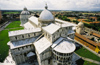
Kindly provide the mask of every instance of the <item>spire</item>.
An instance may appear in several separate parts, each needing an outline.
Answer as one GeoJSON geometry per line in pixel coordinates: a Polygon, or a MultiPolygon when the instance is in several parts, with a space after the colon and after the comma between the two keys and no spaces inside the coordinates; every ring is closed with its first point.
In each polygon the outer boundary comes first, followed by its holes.
{"type": "Polygon", "coordinates": [[[47,2],[45,8],[46,9],[48,9],[47,2]]]}

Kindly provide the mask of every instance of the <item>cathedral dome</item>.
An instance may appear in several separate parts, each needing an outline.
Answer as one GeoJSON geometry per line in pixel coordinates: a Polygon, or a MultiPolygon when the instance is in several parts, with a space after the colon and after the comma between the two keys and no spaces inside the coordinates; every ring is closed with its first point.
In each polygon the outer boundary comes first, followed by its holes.
{"type": "Polygon", "coordinates": [[[39,19],[39,21],[54,21],[54,17],[51,12],[47,9],[47,5],[46,4],[45,8],[41,13],[39,19]]]}
{"type": "Polygon", "coordinates": [[[30,13],[27,9],[26,6],[21,13],[21,15],[30,15],[30,13]]]}

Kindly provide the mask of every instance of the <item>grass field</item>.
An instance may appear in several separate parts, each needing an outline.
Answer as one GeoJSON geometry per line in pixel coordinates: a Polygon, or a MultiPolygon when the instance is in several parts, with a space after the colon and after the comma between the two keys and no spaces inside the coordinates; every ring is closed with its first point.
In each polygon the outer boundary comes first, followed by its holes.
{"type": "Polygon", "coordinates": [[[83,57],[89,58],[97,61],[100,61],[100,57],[97,56],[88,50],[83,47],[75,51],[77,54],[83,57]]]}
{"type": "Polygon", "coordinates": [[[93,62],[84,61],[84,64],[82,65],[97,65],[99,64],[91,63],[93,62]]]}
{"type": "Polygon", "coordinates": [[[82,13],[83,15],[86,14],[91,15],[95,15],[95,13],[82,13]]]}
{"type": "Polygon", "coordinates": [[[20,26],[21,22],[19,21],[15,21],[11,23],[4,29],[16,28],[19,27],[24,28],[20,26]]]}
{"type": "Polygon", "coordinates": [[[5,12],[2,14],[19,14],[19,12],[5,12]]]}
{"type": "Polygon", "coordinates": [[[2,30],[0,33],[0,62],[3,62],[6,57],[7,57],[9,48],[7,44],[7,43],[9,40],[8,33],[8,29],[9,31],[18,30],[24,29],[24,28],[20,26],[20,21],[15,21],[11,23],[5,28],[5,30],[2,30]],[[13,28],[15,29],[10,29],[13,28]],[[21,28],[18,28],[19,27],[21,28]],[[7,29],[7,30],[6,30],[6,29],[7,29]]]}
{"type": "Polygon", "coordinates": [[[9,42],[8,31],[9,30],[4,30],[0,32],[0,62],[4,62],[3,61],[8,54],[9,47],[7,45],[8,40],[9,42]]]}

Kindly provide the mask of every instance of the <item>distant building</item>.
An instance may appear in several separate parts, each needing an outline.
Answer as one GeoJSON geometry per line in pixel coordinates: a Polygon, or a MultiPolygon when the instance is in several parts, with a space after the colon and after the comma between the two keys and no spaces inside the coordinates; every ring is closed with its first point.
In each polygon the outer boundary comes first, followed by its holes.
{"type": "MultiPolygon", "coordinates": [[[[81,21],[88,24],[99,25],[100,25],[100,22],[99,21],[89,22],[84,20],[88,20],[86,19],[78,19],[78,21],[79,21],[83,20],[81,21]]],[[[96,20],[96,19],[95,18],[95,20],[96,20]]]]}
{"type": "MultiPolygon", "coordinates": [[[[23,25],[25,29],[24,30],[14,31],[10,31],[9,34],[10,41],[7,44],[9,45],[12,57],[13,57],[13,60],[17,63],[15,64],[20,64],[26,62],[32,62],[37,59],[39,65],[71,65],[72,63],[72,59],[73,53],[75,50],[76,46],[74,44],[74,36],[75,32],[72,30],[72,26],[73,27],[71,23],[69,23],[63,22],[57,19],[56,20],[58,21],[55,21],[55,19],[52,14],[47,8],[48,8],[46,4],[46,6],[45,9],[42,11],[39,18],[32,16],[29,18],[28,17],[28,22],[24,23],[23,22],[23,21],[20,22],[23,24],[23,25]],[[61,22],[63,23],[60,23],[61,22]]],[[[24,16],[28,16],[25,14],[24,12],[24,16]]],[[[22,12],[21,15],[23,15],[22,12]]],[[[22,20],[22,17],[21,19],[22,20]]]]}
{"type": "Polygon", "coordinates": [[[81,20],[81,22],[79,22],[77,28],[76,26],[76,31],[79,35],[80,34],[84,33],[84,24],[81,20]]]}
{"type": "Polygon", "coordinates": [[[21,13],[20,16],[21,26],[23,26],[27,21],[28,23],[28,18],[29,18],[31,14],[30,13],[27,9],[26,6],[21,13]]]}
{"type": "Polygon", "coordinates": [[[100,40],[100,35],[93,32],[95,31],[92,30],[87,28],[87,30],[84,26],[84,23],[80,22],[79,22],[77,27],[76,28],[75,38],[74,39],[79,42],[90,48],[92,50],[98,53],[100,53],[100,41],[99,38],[100,40]],[[90,32],[90,30],[91,30],[91,31],[90,32]]]}
{"type": "Polygon", "coordinates": [[[94,20],[95,23],[97,21],[97,17],[89,17],[89,19],[94,20]]]}

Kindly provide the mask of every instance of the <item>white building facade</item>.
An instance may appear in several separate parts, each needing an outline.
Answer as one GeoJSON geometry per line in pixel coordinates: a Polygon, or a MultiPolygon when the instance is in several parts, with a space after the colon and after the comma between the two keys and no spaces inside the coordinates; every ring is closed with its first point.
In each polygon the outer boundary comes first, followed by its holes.
{"type": "Polygon", "coordinates": [[[79,22],[77,27],[76,28],[76,32],[79,34],[83,34],[84,32],[84,24],[81,20],[81,22],[79,22]]]}
{"type": "Polygon", "coordinates": [[[12,31],[9,32],[9,36],[10,40],[7,44],[9,45],[11,53],[12,56],[14,61],[15,61],[17,65],[25,62],[34,62],[34,61],[37,57],[38,64],[41,65],[70,65],[72,64],[72,60],[73,52],[74,52],[76,47],[75,47],[74,43],[73,39],[74,41],[74,36],[75,32],[72,29],[73,26],[69,23],[67,23],[61,20],[55,19],[51,12],[47,9],[47,7],[48,9],[47,4],[45,8],[41,13],[39,18],[32,16],[30,17],[26,23],[22,23],[25,29],[24,30],[12,31]],[[60,23],[61,21],[62,23],[62,24],[60,23]]]}
{"type": "Polygon", "coordinates": [[[30,13],[27,9],[26,6],[21,13],[20,16],[21,26],[23,26],[27,21],[28,23],[28,18],[29,18],[31,14],[30,13]]]}

